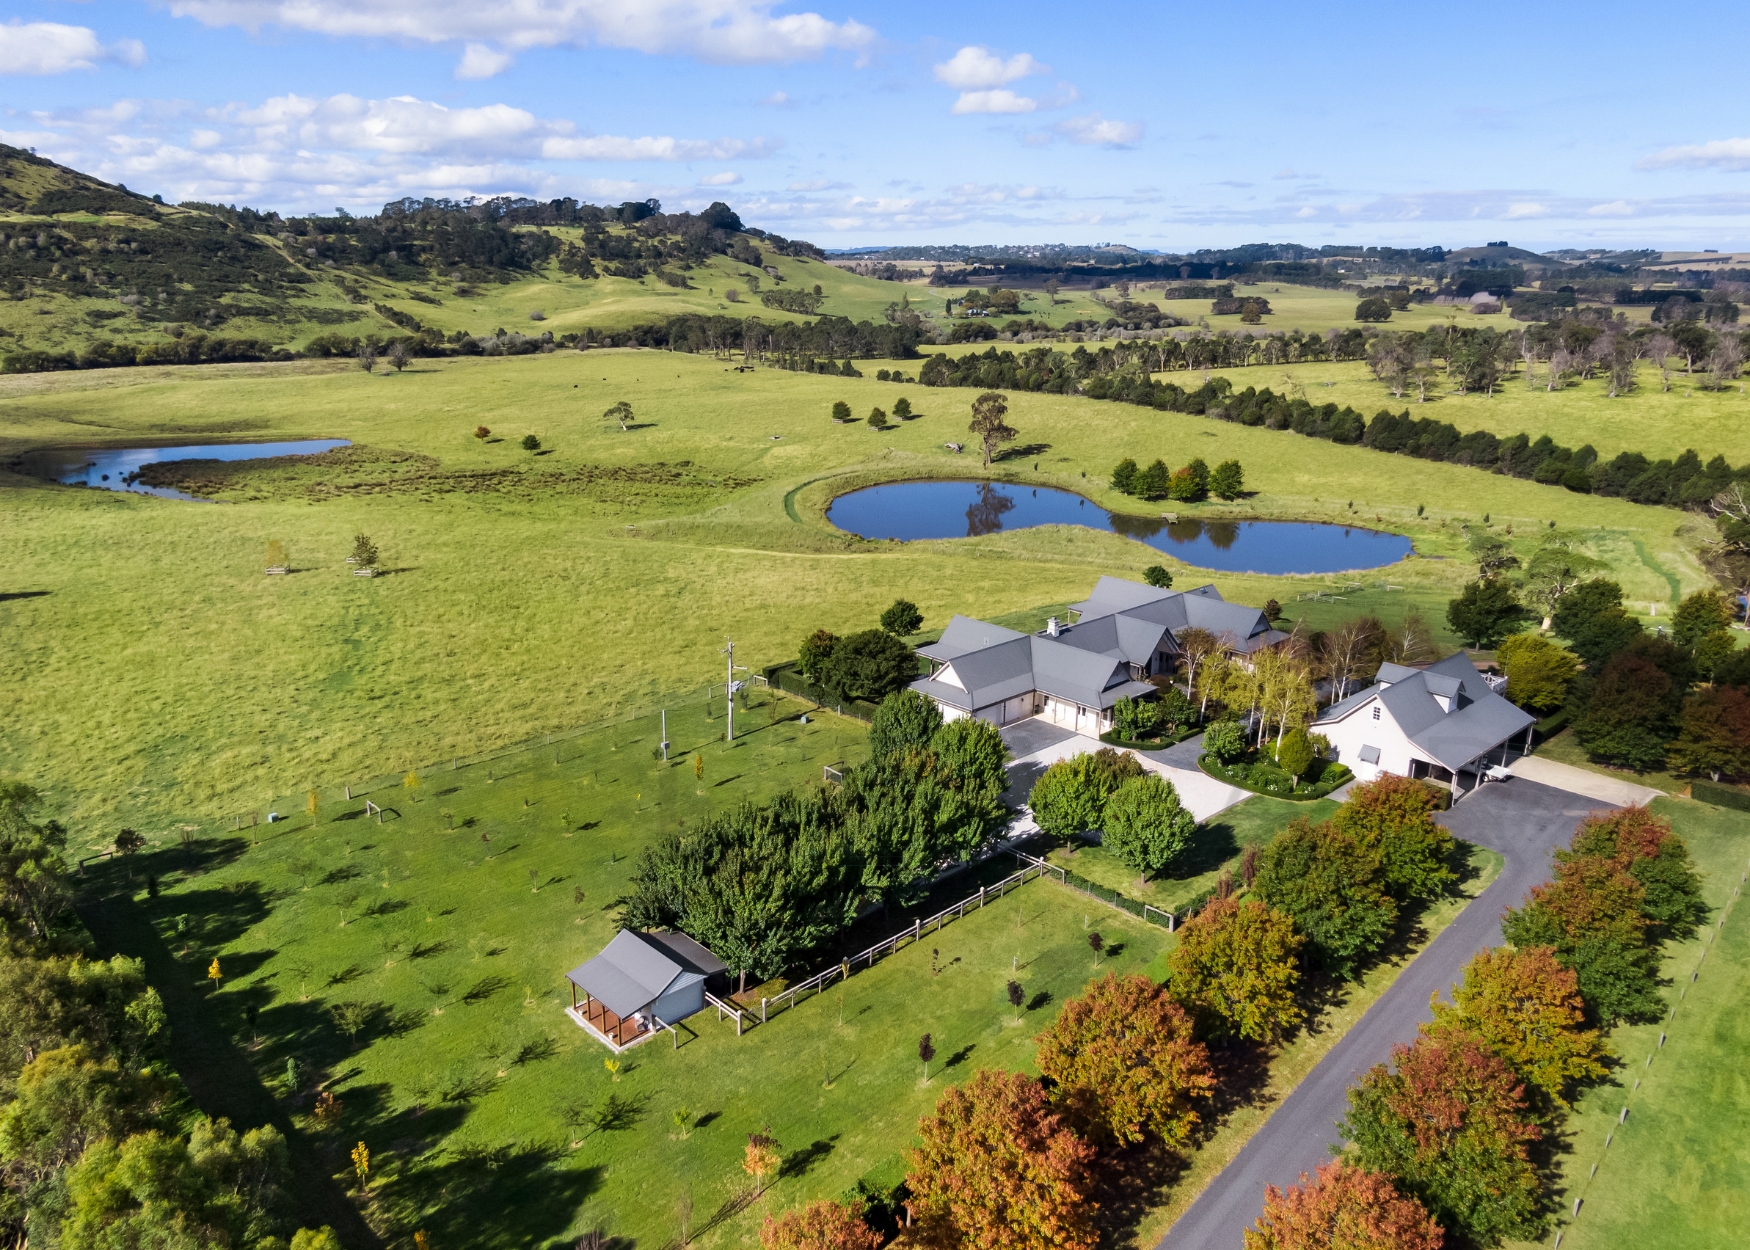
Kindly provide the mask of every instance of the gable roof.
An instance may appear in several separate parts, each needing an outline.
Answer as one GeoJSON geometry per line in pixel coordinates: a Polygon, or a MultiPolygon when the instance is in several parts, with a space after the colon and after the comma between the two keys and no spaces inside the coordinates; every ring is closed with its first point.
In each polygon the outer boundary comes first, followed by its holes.
{"type": "MultiPolygon", "coordinates": [[[[695,947],[709,957],[710,952],[689,938],[683,943],[670,941],[685,935],[647,934],[622,929],[599,954],[567,974],[570,980],[622,1018],[642,1011],[671,990],[705,981],[709,970],[695,965],[688,948],[695,947]]],[[[712,956],[718,971],[724,966],[712,956]]]]}
{"type": "Polygon", "coordinates": [[[1461,651],[1423,670],[1391,663],[1381,665],[1378,682],[1326,709],[1311,727],[1337,722],[1376,699],[1389,712],[1401,732],[1414,746],[1447,768],[1455,771],[1536,722],[1535,718],[1496,693],[1461,651]]]}

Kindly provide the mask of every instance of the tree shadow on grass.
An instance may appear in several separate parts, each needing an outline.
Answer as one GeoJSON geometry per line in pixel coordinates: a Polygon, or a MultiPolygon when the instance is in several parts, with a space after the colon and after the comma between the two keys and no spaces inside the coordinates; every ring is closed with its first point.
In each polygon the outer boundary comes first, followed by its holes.
{"type": "Polygon", "coordinates": [[[1026,1004],[1026,1011],[1035,1012],[1049,1005],[1053,1000],[1053,995],[1048,991],[1039,991],[1026,1004]]]}
{"type": "Polygon", "coordinates": [[[1135,1227],[1150,1210],[1159,1206],[1164,1190],[1182,1175],[1187,1165],[1183,1158],[1159,1142],[1150,1141],[1128,1148],[1104,1152],[1095,1173],[1094,1201],[1099,1204],[1095,1221],[1101,1247],[1135,1245],[1135,1227]]]}
{"type": "Polygon", "coordinates": [[[494,974],[481,978],[461,996],[461,1001],[470,1004],[476,1004],[487,1000],[510,984],[509,978],[494,974]]]}
{"type": "Polygon", "coordinates": [[[961,1048],[946,1058],[942,1066],[944,1071],[952,1069],[965,1063],[976,1048],[976,1043],[971,1043],[961,1048]]]}
{"type": "Polygon", "coordinates": [[[1218,819],[1198,827],[1184,855],[1173,863],[1170,871],[1155,878],[1156,883],[1165,880],[1188,880],[1216,870],[1240,853],[1242,847],[1233,824],[1218,819]]]}
{"type": "Polygon", "coordinates": [[[422,1155],[414,1166],[401,1168],[376,1186],[376,1206],[393,1226],[426,1230],[433,1245],[545,1245],[566,1235],[580,1205],[601,1187],[604,1169],[557,1167],[565,1152],[559,1142],[538,1141],[498,1145],[457,1141],[441,1151],[422,1155]]]}
{"type": "Polygon", "coordinates": [[[779,1179],[791,1179],[803,1177],[818,1163],[827,1158],[834,1150],[841,1134],[833,1134],[830,1138],[816,1140],[807,1147],[793,1152],[784,1158],[777,1174],[779,1179]]]}

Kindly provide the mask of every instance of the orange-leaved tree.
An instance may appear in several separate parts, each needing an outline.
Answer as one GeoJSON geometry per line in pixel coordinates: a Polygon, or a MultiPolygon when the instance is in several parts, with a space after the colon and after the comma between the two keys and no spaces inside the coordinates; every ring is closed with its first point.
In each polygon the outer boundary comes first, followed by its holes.
{"type": "Polygon", "coordinates": [[[1097,1240],[1090,1221],[1095,1204],[1087,1197],[1096,1150],[1071,1130],[1038,1081],[1017,1073],[983,1068],[968,1082],[944,1092],[934,1115],[920,1120],[921,1145],[906,1152],[912,1207],[920,1222],[913,1234],[921,1244],[1012,1250],[1091,1250],[1097,1240]]]}
{"type": "Polygon", "coordinates": [[[1385,1250],[1441,1250],[1444,1233],[1418,1202],[1397,1192],[1388,1178],[1340,1159],[1322,1165],[1313,1179],[1302,1172],[1299,1184],[1285,1190],[1268,1185],[1262,1215],[1244,1235],[1245,1250],[1385,1250]]]}
{"type": "Polygon", "coordinates": [[[1182,1141],[1198,1119],[1193,1104],[1208,1097],[1214,1084],[1205,1047],[1193,1039],[1192,1018],[1158,985],[1140,974],[1121,978],[1109,973],[1082,997],[1068,1001],[1051,1028],[1039,1038],[1037,1061],[1041,1071],[1057,1083],[1060,1099],[1093,1141],[1139,1142],[1152,1132],[1171,1145],[1182,1141]]]}
{"type": "Polygon", "coordinates": [[[1348,798],[1331,819],[1332,824],[1379,856],[1385,888],[1398,902],[1438,897],[1456,877],[1448,865],[1453,849],[1452,837],[1433,817],[1435,799],[1433,789],[1407,777],[1386,773],[1371,781],[1351,787],[1348,798]]]}
{"type": "Polygon", "coordinates": [[[820,1199],[803,1208],[788,1211],[780,1218],[766,1217],[761,1229],[760,1240],[762,1250],[878,1250],[882,1243],[882,1237],[869,1227],[862,1217],[862,1204],[849,1204],[820,1199]]]}
{"type": "Polygon", "coordinates": [[[1296,957],[1305,940],[1294,932],[1291,917],[1256,900],[1242,901],[1232,896],[1209,903],[1179,928],[1179,944],[1169,957],[1171,995],[1200,1020],[1206,1036],[1216,1040],[1274,1041],[1299,1024],[1305,1015],[1296,998],[1300,978],[1296,957]]]}
{"type": "Polygon", "coordinates": [[[743,1162],[743,1170],[755,1180],[756,1192],[763,1193],[767,1177],[776,1172],[781,1164],[779,1143],[766,1128],[748,1135],[743,1162]]]}
{"type": "Polygon", "coordinates": [[[1350,1110],[1337,1131],[1356,1147],[1360,1165],[1394,1177],[1400,1189],[1417,1199],[1449,1234],[1467,1244],[1492,1245],[1509,1236],[1531,1236],[1542,1200],[1542,1183],[1529,1154],[1530,1145],[1542,1138],[1541,1130],[1527,1120],[1522,1086],[1503,1060],[1475,1035],[1456,1030],[1436,1036],[1420,1035],[1411,1047],[1394,1047],[1395,1070],[1376,1064],[1349,1093],[1350,1110]]]}
{"type": "Polygon", "coordinates": [[[1601,1059],[1608,1053],[1596,1030],[1585,1029],[1585,1008],[1575,972],[1559,965],[1550,946],[1538,946],[1516,949],[1503,947],[1481,951],[1465,966],[1463,983],[1453,987],[1451,1006],[1432,996],[1433,1023],[1422,1027],[1432,1034],[1464,1029],[1478,1037],[1506,1063],[1516,1076],[1556,1105],[1567,1107],[1566,1093],[1573,1082],[1606,1074],[1601,1059]]]}

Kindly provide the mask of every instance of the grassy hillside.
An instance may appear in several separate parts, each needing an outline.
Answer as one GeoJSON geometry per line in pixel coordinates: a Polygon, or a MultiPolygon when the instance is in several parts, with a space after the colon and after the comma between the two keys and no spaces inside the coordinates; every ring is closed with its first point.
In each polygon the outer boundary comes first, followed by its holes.
{"type": "Polygon", "coordinates": [[[1489,524],[1528,549],[1552,519],[1580,531],[1634,600],[1661,603],[1708,583],[1694,557],[1701,522],[1682,514],[1432,463],[1404,474],[1400,457],[1125,405],[1046,395],[1011,396],[1019,450],[993,470],[1005,480],[1069,487],[1113,508],[1138,507],[1104,487],[1121,456],[1242,460],[1252,497],[1195,513],[1358,521],[1411,534],[1422,557],[1344,579],[1206,574],[1117,535],[1069,526],[908,545],[852,539],[823,520],[831,496],[858,483],[924,476],[978,476],[978,460],[942,449],[963,439],[971,394],[768,370],[739,375],[709,357],[620,349],[417,363],[404,374],[370,374],[336,363],[116,370],[0,379],[0,464],[32,447],[310,437],[346,437],[369,448],[327,461],[232,472],[216,506],[53,486],[11,473],[0,476],[0,527],[9,539],[0,613],[0,677],[13,697],[0,732],[0,771],[45,785],[86,841],[106,842],[119,821],[162,829],[182,815],[219,816],[347,778],[384,773],[645,707],[719,677],[726,633],[750,665],[787,659],[809,629],[865,629],[896,596],[916,600],[934,628],[956,611],[987,617],[1080,599],[1101,572],[1136,577],[1153,562],[1173,566],[1182,586],[1212,579],[1230,599],[1257,604],[1360,581],[1345,608],[1373,606],[1390,622],[1413,604],[1433,616],[1469,575],[1461,526],[1489,524]],[[859,413],[907,393],[923,415],[887,432],[829,421],[829,405],[843,397],[859,413]],[[391,576],[355,580],[342,561],[359,531],[375,537],[391,576]],[[291,547],[293,576],[262,577],[264,545],[276,537],[291,547]],[[634,404],[637,428],[626,434],[599,414],[621,398],[634,404]],[[517,448],[526,432],[542,438],[539,456],[517,448]]]}

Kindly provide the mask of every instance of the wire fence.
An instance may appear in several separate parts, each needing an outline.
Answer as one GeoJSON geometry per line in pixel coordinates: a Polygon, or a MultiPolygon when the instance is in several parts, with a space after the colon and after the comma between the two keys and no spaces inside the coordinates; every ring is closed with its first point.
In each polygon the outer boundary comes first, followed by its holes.
{"type": "MultiPolygon", "coordinates": [[[[1740,882],[1726,901],[1716,922],[1707,927],[1706,936],[1695,964],[1686,978],[1679,979],[1679,999],[1670,1008],[1656,1040],[1624,1096],[1616,1117],[1616,1125],[1607,1133],[1599,1160],[1592,1164],[1584,1177],[1568,1191],[1574,1195],[1566,1216],[1569,1226],[1576,1222],[1584,1209],[1590,1189],[1595,1182],[1602,1163],[1607,1160],[1613,1141],[1628,1123],[1644,1082],[1653,1070],[1655,1060],[1663,1051],[1670,1034],[1674,1032],[1689,989],[1697,983],[1710,951],[1717,942],[1727,921],[1735,910],[1745,884],[1750,882],[1750,871],[1741,871],[1740,882]]],[[[1567,1229],[1556,1231],[1553,1246],[1559,1250],[1567,1229]]]]}
{"type": "Polygon", "coordinates": [[[1017,850],[1016,855],[1023,862],[1055,876],[1060,883],[1077,892],[1155,925],[1164,927],[1170,932],[1174,932],[1180,919],[1174,912],[1132,899],[1116,890],[1102,886],[1063,867],[1017,850]]]}

